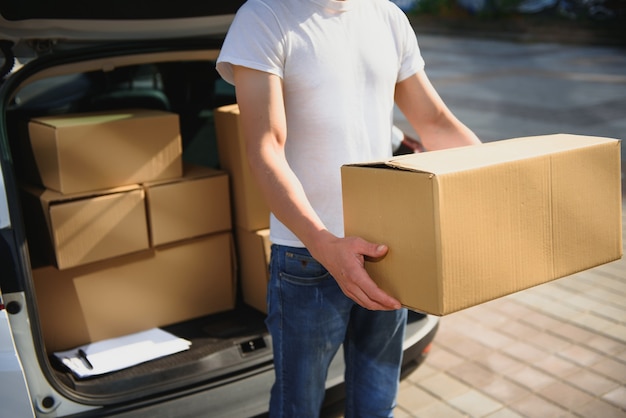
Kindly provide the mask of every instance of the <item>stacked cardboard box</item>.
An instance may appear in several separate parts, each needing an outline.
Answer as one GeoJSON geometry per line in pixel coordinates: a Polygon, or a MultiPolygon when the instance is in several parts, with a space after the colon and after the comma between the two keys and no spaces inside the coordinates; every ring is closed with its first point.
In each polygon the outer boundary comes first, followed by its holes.
{"type": "Polygon", "coordinates": [[[131,185],[94,192],[84,192],[65,195],[50,189],[44,189],[34,186],[24,186],[22,193],[31,258],[36,265],[55,264],[58,269],[65,269],[138,251],[149,249],[149,235],[145,205],[145,192],[140,185],[131,185]]]}
{"type": "Polygon", "coordinates": [[[270,257],[270,248],[269,229],[263,229],[255,231],[249,231],[242,228],[236,228],[236,243],[238,259],[238,275],[242,288],[242,296],[244,301],[249,305],[262,312],[267,312],[266,304],[267,288],[269,278],[269,273],[268,269],[270,257]]]}
{"type": "Polygon", "coordinates": [[[219,232],[229,231],[232,227],[229,182],[228,175],[223,171],[186,164],[184,177],[171,180],[144,183],[146,194],[152,246],[158,246],[187,239],[219,232]]]}
{"type": "Polygon", "coordinates": [[[234,267],[232,263],[232,233],[222,232],[159,247],[69,269],[60,270],[52,266],[46,266],[33,269],[33,273],[40,317],[46,348],[50,352],[64,350],[91,342],[112,338],[232,309],[234,305],[234,267]]]}
{"type": "Polygon", "coordinates": [[[238,275],[244,302],[262,312],[266,312],[266,294],[267,290],[269,253],[270,249],[269,232],[269,221],[270,211],[250,170],[245,151],[245,145],[240,126],[238,104],[222,106],[215,110],[214,117],[218,150],[221,168],[227,171],[231,179],[232,194],[235,213],[234,219],[236,234],[236,245],[239,269],[238,275]]]}
{"type": "Polygon", "coordinates": [[[224,171],[182,164],[182,148],[177,115],[168,112],[145,110],[120,111],[46,117],[32,120],[29,125],[30,141],[44,187],[29,185],[23,187],[25,213],[32,258],[39,262],[33,272],[47,351],[67,349],[77,345],[170,324],[233,308],[235,301],[234,254],[228,176],[224,171]],[[63,309],[59,308],[58,300],[64,300],[63,309]]]}
{"type": "Polygon", "coordinates": [[[153,110],[130,109],[123,111],[75,114],[35,118],[30,121],[28,127],[31,145],[40,176],[45,187],[66,194],[97,190],[161,179],[175,178],[182,175],[182,147],[179,126],[178,115],[168,112],[153,110]]]}

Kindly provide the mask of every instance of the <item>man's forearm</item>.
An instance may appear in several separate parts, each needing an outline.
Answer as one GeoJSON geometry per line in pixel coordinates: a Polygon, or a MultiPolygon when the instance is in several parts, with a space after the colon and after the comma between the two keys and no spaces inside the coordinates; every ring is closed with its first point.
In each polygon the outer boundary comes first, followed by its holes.
{"type": "Polygon", "coordinates": [[[289,166],[282,152],[271,146],[263,146],[258,149],[248,148],[248,157],[249,163],[269,207],[274,216],[292,231],[305,246],[311,250],[321,245],[317,242],[324,238],[328,238],[326,228],[310,204],[301,184],[289,166]]]}
{"type": "Polygon", "coordinates": [[[462,123],[451,114],[447,114],[445,120],[438,121],[430,125],[422,127],[420,135],[425,147],[429,150],[435,150],[463,146],[474,145],[481,142],[474,132],[462,123]]]}
{"type": "Polygon", "coordinates": [[[443,101],[432,85],[424,72],[419,72],[396,85],[395,101],[409,122],[418,134],[426,149],[432,150],[476,144],[481,142],[470,129],[457,119],[443,101]]]}

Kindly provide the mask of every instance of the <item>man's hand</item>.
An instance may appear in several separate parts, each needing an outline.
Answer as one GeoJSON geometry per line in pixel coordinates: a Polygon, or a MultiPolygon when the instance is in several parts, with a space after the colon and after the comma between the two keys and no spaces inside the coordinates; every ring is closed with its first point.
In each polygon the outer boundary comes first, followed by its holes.
{"type": "Polygon", "coordinates": [[[387,253],[388,249],[385,245],[371,243],[361,238],[356,237],[338,238],[333,236],[326,240],[324,244],[317,247],[317,251],[311,253],[328,270],[335,279],[345,295],[363,307],[372,310],[393,310],[401,308],[400,302],[380,289],[370,277],[363,266],[366,258],[376,259],[382,257],[387,253]]]}

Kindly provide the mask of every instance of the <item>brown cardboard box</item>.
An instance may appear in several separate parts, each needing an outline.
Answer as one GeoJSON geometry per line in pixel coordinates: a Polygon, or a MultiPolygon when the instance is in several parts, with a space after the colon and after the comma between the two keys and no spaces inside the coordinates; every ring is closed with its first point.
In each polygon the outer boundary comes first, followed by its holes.
{"type": "Polygon", "coordinates": [[[144,184],[147,196],[151,240],[151,244],[155,246],[213,233],[232,230],[228,175],[223,171],[192,165],[185,165],[184,177],[172,180],[148,183],[144,184]]]}
{"type": "Polygon", "coordinates": [[[620,170],[620,142],[612,139],[561,134],[508,140],[474,146],[399,157],[385,162],[342,167],[345,233],[389,245],[389,253],[380,261],[366,263],[367,270],[380,287],[410,308],[438,315],[449,313],[618,259],[622,256],[620,170]]]}
{"type": "Polygon", "coordinates": [[[217,108],[214,113],[214,117],[219,158],[221,168],[227,171],[230,175],[235,214],[235,225],[251,231],[261,230],[269,227],[269,209],[250,170],[245,152],[245,146],[239,123],[239,106],[235,104],[217,108]]]}
{"type": "Polygon", "coordinates": [[[267,288],[269,277],[268,269],[269,265],[271,243],[269,239],[269,229],[265,229],[257,231],[248,231],[242,228],[237,228],[236,233],[236,239],[237,255],[239,270],[239,278],[241,285],[242,296],[245,303],[264,313],[267,312],[266,302],[267,288]]]}
{"type": "Polygon", "coordinates": [[[49,116],[36,118],[31,120],[28,127],[31,144],[40,176],[45,187],[67,194],[115,187],[148,181],[178,177],[182,175],[182,148],[179,126],[178,114],[153,110],[121,110],[117,111],[49,116]]]}
{"type": "Polygon", "coordinates": [[[221,233],[80,267],[62,271],[50,266],[34,269],[33,275],[43,335],[48,352],[68,349],[84,344],[163,326],[234,308],[235,298],[231,233],[221,233]]]}
{"type": "Polygon", "coordinates": [[[144,192],[140,186],[135,185],[94,192],[66,195],[52,190],[29,187],[23,187],[23,201],[30,249],[37,262],[46,263],[55,263],[60,270],[142,250],[149,248],[144,192]]]}

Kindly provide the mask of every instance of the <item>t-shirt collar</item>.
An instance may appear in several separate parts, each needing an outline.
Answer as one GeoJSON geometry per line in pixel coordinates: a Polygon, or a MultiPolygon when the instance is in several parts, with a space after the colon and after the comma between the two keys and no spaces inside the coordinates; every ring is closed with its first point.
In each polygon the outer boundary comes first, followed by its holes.
{"type": "Polygon", "coordinates": [[[354,4],[356,0],[312,0],[317,4],[327,9],[338,12],[344,12],[352,9],[354,4]]]}

